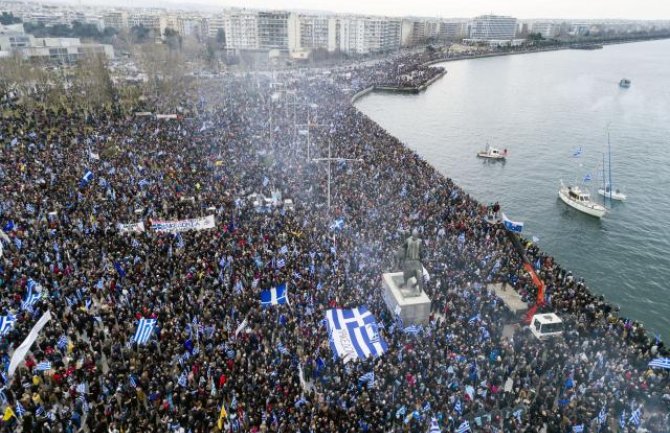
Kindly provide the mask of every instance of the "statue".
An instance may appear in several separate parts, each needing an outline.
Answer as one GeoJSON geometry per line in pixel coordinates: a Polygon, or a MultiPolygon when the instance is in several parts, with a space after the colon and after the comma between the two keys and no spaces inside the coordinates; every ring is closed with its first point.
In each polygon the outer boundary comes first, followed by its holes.
{"type": "Polygon", "coordinates": [[[406,288],[411,290],[415,296],[419,296],[423,290],[423,267],[420,261],[421,247],[421,240],[418,236],[418,230],[414,229],[411,236],[406,239],[402,248],[398,251],[398,256],[403,273],[404,282],[402,287],[406,288]]]}

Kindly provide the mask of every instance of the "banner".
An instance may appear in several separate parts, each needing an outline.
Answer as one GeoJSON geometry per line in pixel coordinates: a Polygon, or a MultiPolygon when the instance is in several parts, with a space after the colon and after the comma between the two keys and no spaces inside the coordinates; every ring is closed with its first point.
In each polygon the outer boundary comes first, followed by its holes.
{"type": "Polygon", "coordinates": [[[11,377],[19,365],[24,359],[31,346],[36,340],[41,330],[51,318],[50,311],[46,311],[33,327],[26,338],[14,352],[11,359],[8,371],[8,376],[11,377]]]}
{"type": "Polygon", "coordinates": [[[176,114],[156,114],[156,119],[178,119],[178,115],[176,114]]]}
{"type": "Polygon", "coordinates": [[[120,233],[124,234],[127,233],[141,233],[145,231],[145,227],[143,222],[138,222],[140,223],[136,223],[122,224],[121,223],[117,224],[120,233]]]}
{"type": "Polygon", "coordinates": [[[151,229],[157,232],[168,232],[173,233],[192,230],[197,230],[210,229],[215,227],[214,215],[210,215],[206,217],[193,219],[174,221],[160,221],[158,220],[152,221],[151,229]]]}

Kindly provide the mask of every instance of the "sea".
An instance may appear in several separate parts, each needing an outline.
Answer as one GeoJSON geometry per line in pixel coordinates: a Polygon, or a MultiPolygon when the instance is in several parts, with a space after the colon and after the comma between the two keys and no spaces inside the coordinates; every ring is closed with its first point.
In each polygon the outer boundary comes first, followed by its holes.
{"type": "Polygon", "coordinates": [[[670,39],[608,46],[598,50],[568,50],[455,61],[442,64],[449,72],[422,93],[415,95],[383,93],[372,93],[357,101],[356,107],[399,139],[483,204],[498,202],[509,219],[524,223],[523,234],[528,240],[536,236],[539,247],[578,278],[583,278],[592,292],[603,295],[612,305],[620,307],[620,315],[642,322],[651,335],[659,335],[666,344],[670,343],[670,54],[670,39]],[[609,211],[602,220],[585,215],[565,205],[558,197],[559,182],[583,184],[596,200],[603,200],[596,192],[603,181],[603,165],[615,188],[622,188],[627,195],[626,202],[605,203],[609,211]],[[491,162],[477,158],[476,153],[488,145],[509,150],[506,162],[491,162]],[[621,78],[629,78],[632,83],[629,89],[619,88],[621,78]],[[608,134],[611,148],[611,164],[608,163],[608,134]]]}

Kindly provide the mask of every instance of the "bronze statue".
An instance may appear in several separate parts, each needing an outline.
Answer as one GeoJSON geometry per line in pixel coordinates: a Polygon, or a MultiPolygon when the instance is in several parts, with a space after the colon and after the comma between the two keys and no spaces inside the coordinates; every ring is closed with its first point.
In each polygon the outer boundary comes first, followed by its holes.
{"type": "Polygon", "coordinates": [[[404,282],[402,287],[412,289],[416,296],[420,295],[423,290],[423,267],[421,261],[421,240],[418,236],[418,230],[414,229],[411,236],[406,239],[398,254],[403,275],[404,282]]]}

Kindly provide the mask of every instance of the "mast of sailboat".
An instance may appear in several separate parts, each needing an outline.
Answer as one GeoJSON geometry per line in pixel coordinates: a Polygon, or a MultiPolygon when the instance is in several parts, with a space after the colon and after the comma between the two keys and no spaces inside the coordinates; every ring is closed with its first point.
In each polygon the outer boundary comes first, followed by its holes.
{"type": "Polygon", "coordinates": [[[612,181],[611,162],[611,148],[609,130],[608,133],[608,161],[609,181],[609,197],[611,201],[612,199],[613,183],[612,181]]]}
{"type": "Polygon", "coordinates": [[[607,192],[607,180],[605,174],[605,154],[604,151],[602,155],[603,157],[602,169],[603,187],[603,203],[606,204],[607,192]]]}

